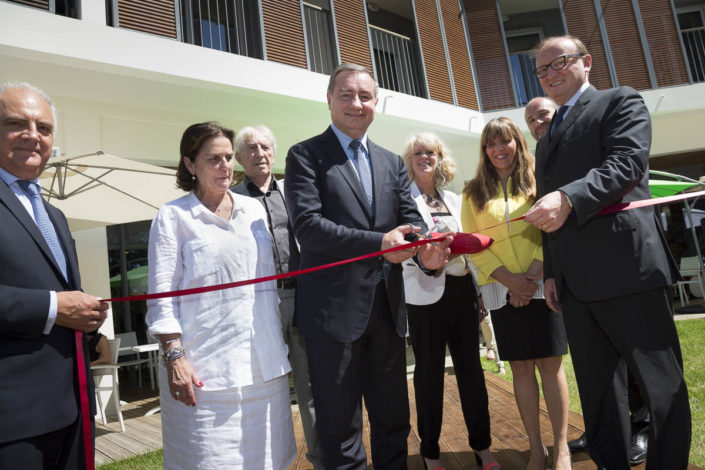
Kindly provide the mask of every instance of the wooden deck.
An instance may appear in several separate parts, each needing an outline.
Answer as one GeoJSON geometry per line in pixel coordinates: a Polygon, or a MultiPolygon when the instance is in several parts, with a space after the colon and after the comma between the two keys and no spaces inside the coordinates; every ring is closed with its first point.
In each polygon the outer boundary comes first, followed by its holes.
{"type": "MultiPolygon", "coordinates": [[[[110,421],[107,427],[97,422],[96,439],[96,464],[100,464],[123,459],[162,448],[160,415],[144,416],[147,411],[158,405],[158,398],[154,392],[141,396],[126,391],[123,396],[131,402],[123,406],[126,431],[121,433],[117,422],[110,421]]],[[[524,470],[528,459],[529,444],[516,405],[511,383],[489,372],[485,372],[490,408],[492,436],[492,450],[504,470],[524,470]]],[[[472,469],[478,468],[468,442],[467,431],[464,424],[458,396],[456,379],[451,368],[447,368],[445,381],[444,414],[440,443],[442,460],[447,470],[472,469]]],[[[409,378],[409,389],[412,429],[408,441],[409,450],[408,465],[409,470],[423,470],[423,464],[419,452],[419,440],[416,422],[413,383],[409,378]]],[[[297,455],[289,470],[307,470],[313,468],[305,458],[306,447],[297,406],[292,407],[297,448],[297,455]]],[[[583,432],[583,421],[581,416],[571,412],[569,418],[569,439],[577,438],[583,432]]],[[[541,399],[541,426],[544,443],[552,444],[552,435],[545,404],[541,399]]],[[[591,470],[597,468],[587,453],[573,455],[574,470],[591,470]]],[[[365,427],[364,442],[369,455],[369,426],[365,414],[365,427]]],[[[688,470],[699,470],[696,466],[690,465],[688,470]]],[[[640,470],[646,468],[643,464],[633,469],[640,470]]],[[[368,456],[368,466],[372,468],[368,456]]]]}

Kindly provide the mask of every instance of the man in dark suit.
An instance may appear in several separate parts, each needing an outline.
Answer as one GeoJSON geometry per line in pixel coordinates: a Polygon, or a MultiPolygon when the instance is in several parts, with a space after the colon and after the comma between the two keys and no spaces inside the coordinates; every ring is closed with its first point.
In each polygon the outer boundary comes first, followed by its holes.
{"type": "MultiPolygon", "coordinates": [[[[94,401],[87,346],[79,332],[93,331],[102,325],[109,305],[80,291],[80,279],[74,241],[71,236],[66,219],[60,211],[32,194],[32,187],[43,170],[52,150],[55,121],[53,105],[44,93],[28,84],[1,84],[0,89],[0,247],[0,376],[0,468],[45,469],[84,469],[92,466],[93,446],[91,434],[84,436],[80,404],[81,391],[92,406],[94,401]],[[89,385],[79,390],[78,366],[84,369],[89,385]],[[78,364],[77,343],[82,345],[84,361],[78,364]]],[[[93,414],[91,410],[86,416],[91,427],[93,414]]]]}
{"type": "Polygon", "coordinates": [[[587,82],[592,60],[582,42],[570,36],[547,38],[537,47],[536,72],[544,90],[560,107],[553,119],[551,128],[539,141],[536,154],[537,193],[540,198],[524,219],[543,230],[545,296],[550,308],[563,313],[582,404],[590,455],[600,468],[629,469],[630,426],[627,393],[627,365],[634,376],[651,415],[647,469],[683,469],[687,467],[691,430],[687,389],[683,375],[681,351],[672,315],[670,288],[678,274],[652,210],[643,208],[602,216],[595,215],[606,206],[651,198],[648,183],[648,160],[651,141],[651,124],[648,110],[639,94],[627,86],[599,92],[587,82]]]}
{"type": "MultiPolygon", "coordinates": [[[[365,469],[366,459],[362,439],[361,398],[365,400],[371,427],[372,462],[376,469],[405,469],[409,420],[404,337],[406,327],[401,262],[417,254],[417,262],[428,271],[441,267],[448,260],[450,237],[438,247],[427,245],[417,250],[409,249],[324,270],[300,277],[297,286],[297,318],[299,329],[306,339],[309,366],[325,468],[365,469]]],[[[341,64],[331,75],[327,96],[333,124],[322,134],[292,146],[286,159],[285,192],[290,220],[301,249],[300,268],[308,268],[379,251],[407,243],[404,238],[427,229],[410,194],[408,174],[400,157],[373,143],[366,135],[373,118],[377,101],[377,86],[367,68],[352,64],[341,64]]]]}

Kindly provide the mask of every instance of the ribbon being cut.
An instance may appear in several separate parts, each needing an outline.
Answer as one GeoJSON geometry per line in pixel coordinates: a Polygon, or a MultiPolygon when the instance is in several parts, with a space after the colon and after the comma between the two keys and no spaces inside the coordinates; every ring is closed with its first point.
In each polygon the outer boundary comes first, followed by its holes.
{"type": "MultiPolygon", "coordinates": [[[[320,266],[275,275],[223,284],[168,292],[164,292],[106,299],[105,302],[133,301],[190,295],[237,287],[290,277],[297,276],[390,253],[444,240],[449,234],[432,232],[430,237],[422,239],[406,244],[373,253],[320,266]]],[[[494,240],[487,236],[476,233],[469,233],[457,232],[450,246],[451,254],[470,254],[477,253],[491,246],[494,240]]],[[[679,201],[705,195],[705,191],[690,193],[610,205],[596,215],[604,215],[627,210],[679,201]]],[[[507,224],[522,220],[524,216],[507,221],[507,224]]],[[[493,227],[485,227],[482,231],[493,227]]]]}

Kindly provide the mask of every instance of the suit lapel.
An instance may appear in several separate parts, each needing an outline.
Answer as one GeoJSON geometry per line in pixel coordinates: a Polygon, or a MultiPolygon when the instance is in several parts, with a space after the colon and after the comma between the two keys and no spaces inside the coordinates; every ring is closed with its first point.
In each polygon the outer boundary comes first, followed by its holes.
{"type": "MultiPolygon", "coordinates": [[[[346,154],[333,130],[329,127],[327,131],[323,134],[325,141],[326,149],[326,155],[334,162],[335,166],[351,189],[356,198],[370,220],[371,215],[367,201],[367,198],[352,163],[346,154]]],[[[370,143],[368,138],[368,149],[370,143]]],[[[373,175],[373,186],[375,180],[373,175]]]]}
{"type": "Polygon", "coordinates": [[[575,123],[591,101],[593,93],[597,91],[593,86],[589,86],[582,94],[558,128],[554,130],[553,136],[549,139],[542,139],[544,140],[548,140],[547,159],[554,155],[556,148],[563,137],[575,123]]]}
{"type": "Polygon", "coordinates": [[[371,167],[374,203],[376,211],[380,206],[382,194],[382,185],[383,187],[385,169],[384,167],[386,163],[379,146],[378,146],[368,138],[367,141],[371,167]]]}
{"type": "MultiPolygon", "coordinates": [[[[63,279],[63,275],[55,260],[53,255],[37,225],[14,193],[4,181],[0,181],[0,200],[8,209],[25,229],[43,254],[58,276],[65,283],[63,279]]],[[[48,211],[50,215],[50,219],[54,225],[65,253],[68,254],[67,245],[66,236],[63,229],[59,230],[59,226],[52,214],[53,211],[48,211]]],[[[72,254],[72,263],[68,262],[69,257],[67,256],[67,263],[72,264],[74,258],[72,254]]]]}

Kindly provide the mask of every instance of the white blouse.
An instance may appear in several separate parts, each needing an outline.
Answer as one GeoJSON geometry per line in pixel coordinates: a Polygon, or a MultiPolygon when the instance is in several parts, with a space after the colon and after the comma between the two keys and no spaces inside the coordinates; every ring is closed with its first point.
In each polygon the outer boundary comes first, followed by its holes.
{"type": "MultiPolygon", "coordinates": [[[[291,371],[281,330],[275,281],[263,283],[199,294],[148,301],[147,324],[151,335],[179,333],[188,359],[206,390],[222,390],[254,384],[252,365],[256,360],[265,382],[291,371]]],[[[183,197],[165,204],[159,211],[151,226],[149,242],[149,293],[163,292],[232,282],[276,274],[265,210],[256,199],[232,193],[233,209],[229,223],[204,207],[192,191],[183,197]]]]}

